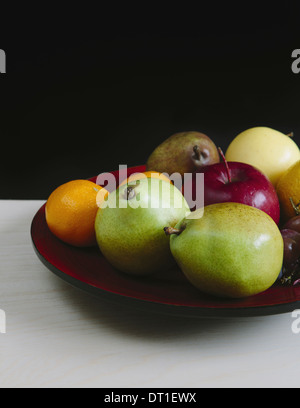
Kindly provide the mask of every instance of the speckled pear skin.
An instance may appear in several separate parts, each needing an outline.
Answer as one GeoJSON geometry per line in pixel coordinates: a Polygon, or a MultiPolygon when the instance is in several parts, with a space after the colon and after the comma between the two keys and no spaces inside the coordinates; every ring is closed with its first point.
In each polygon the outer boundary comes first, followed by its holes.
{"type": "Polygon", "coordinates": [[[192,173],[203,166],[219,162],[220,158],[218,150],[213,141],[206,135],[202,133],[194,131],[176,133],[169,137],[158,146],[156,148],[148,158],[146,166],[147,170],[157,171],[171,175],[175,173],[180,173],[183,178],[185,173],[192,173]],[[203,153],[199,161],[195,159],[193,150],[194,146],[198,146],[203,153]]]}
{"type": "Polygon", "coordinates": [[[102,253],[109,262],[118,270],[125,273],[135,275],[147,275],[166,271],[177,266],[171,253],[169,239],[164,232],[164,226],[169,225],[175,225],[190,212],[188,205],[181,192],[171,183],[157,179],[140,179],[140,184],[134,188],[136,194],[131,200],[131,205],[126,208],[119,208],[126,205],[126,190],[129,185],[135,185],[136,182],[125,184],[108,196],[107,208],[99,209],[96,217],[95,226],[97,242],[102,253]],[[163,200],[170,195],[170,208],[162,208],[169,203],[163,200]],[[113,208],[116,201],[118,208],[113,208]],[[151,201],[153,206],[158,208],[151,208],[151,201]],[[140,206],[137,205],[139,199],[140,206]]]}
{"type": "Polygon", "coordinates": [[[192,284],[203,292],[220,297],[231,298],[239,298],[251,296],[265,291],[273,285],[279,276],[283,261],[283,240],[280,232],[274,221],[264,212],[253,207],[237,203],[222,203],[205,206],[203,217],[196,219],[188,219],[188,217],[177,224],[176,229],[185,228],[181,234],[171,236],[170,244],[172,253],[183,273],[192,284]]]}

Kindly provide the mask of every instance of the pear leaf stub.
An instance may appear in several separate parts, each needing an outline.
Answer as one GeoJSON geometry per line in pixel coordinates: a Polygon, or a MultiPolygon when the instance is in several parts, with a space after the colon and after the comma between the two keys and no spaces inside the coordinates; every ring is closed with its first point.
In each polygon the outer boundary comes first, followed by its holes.
{"type": "Polygon", "coordinates": [[[164,230],[167,236],[172,235],[179,235],[183,232],[184,228],[178,229],[171,227],[165,227],[164,230]]]}
{"type": "Polygon", "coordinates": [[[125,198],[128,202],[128,200],[132,200],[136,195],[135,188],[135,186],[128,186],[125,190],[125,198]]]}
{"type": "Polygon", "coordinates": [[[202,165],[206,164],[207,161],[209,157],[209,152],[208,150],[204,148],[202,149],[197,145],[196,144],[193,148],[193,152],[192,159],[196,162],[201,162],[198,164],[202,165]]]}

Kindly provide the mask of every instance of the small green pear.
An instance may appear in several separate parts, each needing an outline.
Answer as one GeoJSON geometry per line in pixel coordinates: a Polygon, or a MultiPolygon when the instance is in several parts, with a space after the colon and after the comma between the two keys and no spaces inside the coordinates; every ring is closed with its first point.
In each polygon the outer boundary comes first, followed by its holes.
{"type": "Polygon", "coordinates": [[[174,226],[190,212],[188,204],[180,191],[171,183],[155,178],[144,178],[139,180],[122,185],[115,191],[111,193],[98,211],[95,223],[96,238],[100,249],[105,258],[117,269],[122,272],[135,275],[147,275],[170,269],[176,265],[170,250],[170,239],[164,232],[165,225],[174,226]]]}
{"type": "Polygon", "coordinates": [[[281,270],[283,262],[283,240],[280,232],[274,221],[264,212],[253,207],[238,203],[219,203],[204,207],[204,211],[199,210],[199,218],[196,212],[192,213],[180,222],[173,228],[165,228],[166,234],[171,236],[170,243],[171,251],[179,266],[190,283],[203,292],[220,297],[231,298],[239,298],[251,296],[262,292],[271,287],[277,279],[281,270]]]}

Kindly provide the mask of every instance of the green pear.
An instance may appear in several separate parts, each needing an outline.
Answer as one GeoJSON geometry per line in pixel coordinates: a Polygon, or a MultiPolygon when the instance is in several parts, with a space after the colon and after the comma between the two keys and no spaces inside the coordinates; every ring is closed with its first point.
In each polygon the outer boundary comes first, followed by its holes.
{"type": "Polygon", "coordinates": [[[176,264],[170,250],[170,239],[164,232],[165,225],[175,226],[180,220],[190,213],[189,207],[181,192],[171,183],[155,178],[144,178],[121,186],[115,191],[111,193],[98,211],[95,223],[96,238],[100,249],[105,258],[118,270],[132,275],[147,275],[176,267],[176,264]]]}
{"type": "Polygon", "coordinates": [[[171,251],[179,266],[190,283],[203,292],[214,295],[227,298],[242,298],[260,293],[271,287],[279,276],[283,262],[283,240],[280,232],[274,221],[264,212],[253,207],[238,203],[219,203],[204,207],[204,211],[198,210],[199,218],[196,212],[192,213],[184,219],[174,228],[165,228],[166,234],[171,236],[170,243],[171,251]]]}
{"type": "Polygon", "coordinates": [[[156,171],[170,175],[179,172],[183,178],[185,173],[193,173],[204,166],[220,162],[219,152],[213,141],[206,135],[202,133],[194,131],[175,133],[158,146],[156,148],[149,157],[146,165],[147,171],[156,171]]]}

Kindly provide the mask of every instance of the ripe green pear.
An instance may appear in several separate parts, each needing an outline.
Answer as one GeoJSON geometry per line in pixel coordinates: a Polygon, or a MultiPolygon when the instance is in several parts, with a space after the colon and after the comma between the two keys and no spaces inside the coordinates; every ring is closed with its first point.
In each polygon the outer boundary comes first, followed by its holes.
{"type": "Polygon", "coordinates": [[[165,228],[167,235],[171,235],[170,243],[171,251],[179,266],[189,281],[197,288],[206,293],[227,298],[240,298],[254,295],[263,292],[272,286],[278,278],[283,262],[283,239],[275,222],[263,211],[243,204],[235,203],[220,203],[207,206],[198,218],[192,213],[184,219],[175,228],[165,228]]]}
{"type": "Polygon", "coordinates": [[[217,148],[213,141],[206,135],[202,133],[194,131],[187,131],[174,134],[169,137],[158,146],[156,148],[149,157],[147,161],[146,167],[148,171],[156,171],[170,175],[178,172],[183,177],[185,173],[193,173],[202,167],[211,164],[218,163],[220,159],[219,153],[217,148]]]}
{"type": "Polygon", "coordinates": [[[98,211],[95,223],[96,238],[101,252],[116,269],[125,273],[136,275],[147,275],[176,267],[176,264],[170,250],[170,239],[164,232],[164,226],[169,225],[174,226],[190,212],[188,204],[180,191],[171,183],[155,178],[144,178],[121,186],[109,195],[107,200],[98,211]]]}

